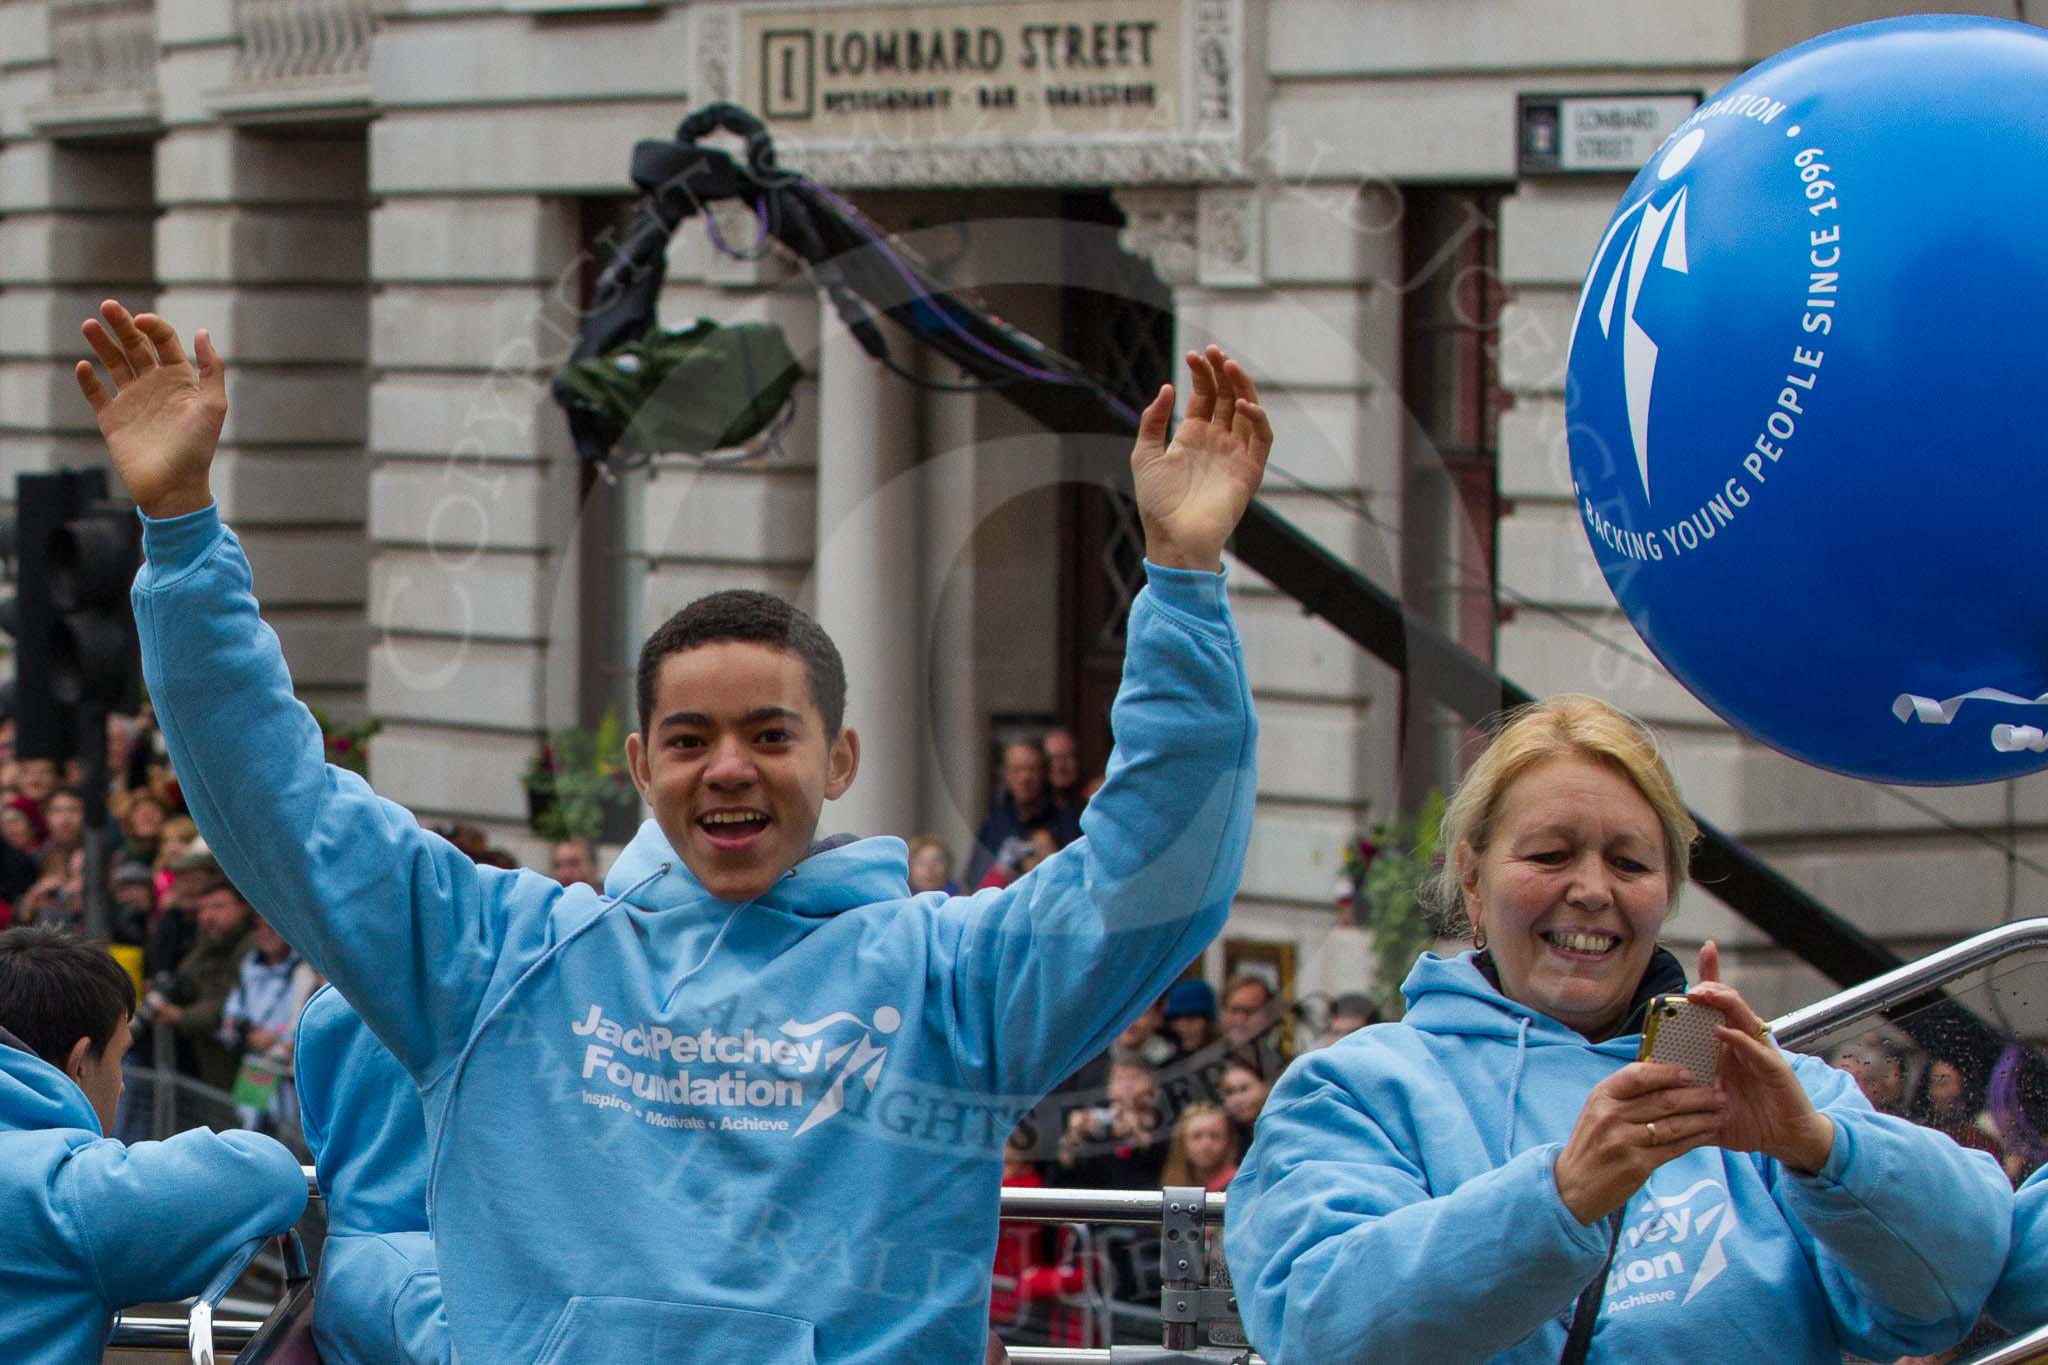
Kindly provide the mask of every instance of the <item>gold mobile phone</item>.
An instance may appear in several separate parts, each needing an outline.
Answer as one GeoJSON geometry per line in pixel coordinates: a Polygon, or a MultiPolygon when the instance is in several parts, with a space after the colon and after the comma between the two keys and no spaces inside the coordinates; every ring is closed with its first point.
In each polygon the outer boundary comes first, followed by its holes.
{"type": "Polygon", "coordinates": [[[1715,1084],[1722,1046],[1714,1030],[1725,1022],[1723,1011],[1696,1003],[1682,995],[1657,995],[1649,1003],[1638,1059],[1673,1064],[1687,1068],[1700,1086],[1715,1084]]]}

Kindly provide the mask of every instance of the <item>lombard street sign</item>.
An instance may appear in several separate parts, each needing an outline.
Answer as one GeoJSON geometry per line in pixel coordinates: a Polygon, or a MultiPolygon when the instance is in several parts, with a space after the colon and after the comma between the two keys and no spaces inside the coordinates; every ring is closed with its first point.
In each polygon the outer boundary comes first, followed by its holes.
{"type": "Polygon", "coordinates": [[[979,0],[975,3],[830,4],[738,3],[697,9],[698,87],[706,99],[733,99],[761,116],[775,136],[782,160],[824,181],[848,186],[1196,182],[1245,178],[1245,0],[979,0]]]}

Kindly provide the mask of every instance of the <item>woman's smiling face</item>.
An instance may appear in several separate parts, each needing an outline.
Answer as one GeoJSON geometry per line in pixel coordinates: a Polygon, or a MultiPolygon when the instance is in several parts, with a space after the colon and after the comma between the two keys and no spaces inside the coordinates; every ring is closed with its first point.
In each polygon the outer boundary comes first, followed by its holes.
{"type": "Polygon", "coordinates": [[[1491,840],[1483,852],[1460,848],[1460,875],[1468,916],[1485,937],[1505,995],[1596,1040],[1609,1036],[1621,1021],[1650,958],[1672,895],[1664,830],[1651,803],[1619,769],[1587,757],[1567,755],[1543,760],[1516,778],[1501,795],[1491,840]]]}

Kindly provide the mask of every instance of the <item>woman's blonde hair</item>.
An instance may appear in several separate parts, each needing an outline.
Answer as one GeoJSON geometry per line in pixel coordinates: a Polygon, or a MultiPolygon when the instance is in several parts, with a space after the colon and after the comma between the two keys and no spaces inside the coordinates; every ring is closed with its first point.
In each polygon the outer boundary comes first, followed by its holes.
{"type": "Polygon", "coordinates": [[[1447,934],[1469,931],[1463,906],[1459,852],[1467,844],[1476,857],[1488,848],[1498,821],[1502,798],[1514,781],[1536,765],[1554,758],[1576,756],[1602,763],[1628,779],[1655,811],[1663,829],[1670,894],[1673,899],[1689,874],[1690,850],[1700,831],[1685,806],[1652,732],[1641,722],[1604,702],[1584,694],[1562,694],[1503,713],[1489,743],[1464,777],[1444,810],[1438,845],[1444,862],[1429,886],[1431,906],[1442,919],[1447,934]]]}
{"type": "Polygon", "coordinates": [[[1189,1186],[1201,1183],[1195,1180],[1187,1146],[1186,1132],[1193,1120],[1212,1116],[1223,1121],[1226,1145],[1225,1165],[1236,1165],[1243,1155],[1238,1151],[1236,1133],[1226,1111],[1219,1105],[1205,1101],[1192,1103],[1182,1110],[1173,1127],[1170,1151],[1162,1172],[1161,1187],[1189,1186]]]}

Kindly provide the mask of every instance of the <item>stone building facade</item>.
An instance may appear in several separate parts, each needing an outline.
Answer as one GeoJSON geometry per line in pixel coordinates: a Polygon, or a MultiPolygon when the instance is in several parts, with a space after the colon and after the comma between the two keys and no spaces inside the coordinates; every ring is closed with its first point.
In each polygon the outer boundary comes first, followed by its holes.
{"type": "MultiPolygon", "coordinates": [[[[1007,318],[1142,395],[1187,347],[1218,341],[1260,376],[1282,437],[1266,496],[1276,508],[1534,691],[1592,690],[1660,724],[1692,802],[1824,900],[1908,954],[2048,904],[2038,783],[1907,794],[1809,771],[1730,733],[1651,663],[1613,607],[1573,514],[1563,442],[1562,349],[1580,278],[1628,171],[1533,173],[1528,106],[1558,92],[1702,96],[1777,49],[1830,27],[1926,4],[1710,0],[1678,8],[1599,0],[1033,0],[845,5],[665,0],[0,0],[0,476],[100,459],[89,414],[71,389],[79,319],[107,292],[211,331],[230,361],[232,411],[215,480],[305,696],[341,718],[376,715],[375,782],[428,820],[475,819],[526,853],[521,776],[543,730],[630,708],[631,653],[653,623],[700,591],[754,585],[805,599],[846,650],[864,775],[827,821],[863,832],[937,830],[961,848],[988,799],[998,738],[1063,718],[1093,758],[1105,752],[1119,608],[1131,588],[1132,523],[1087,477],[1103,443],[1045,432],[993,394],[915,387],[873,364],[789,261],[746,251],[757,225],[721,216],[722,253],[695,221],[674,242],[661,314],[777,321],[806,365],[792,424],[759,458],[724,465],[665,458],[611,481],[579,466],[546,384],[569,351],[596,261],[629,204],[628,153],[710,100],[736,100],[768,115],[785,163],[846,196],[1007,318]]],[[[1261,709],[1261,809],[1235,921],[1209,968],[1266,961],[1306,988],[1350,985],[1356,943],[1331,939],[1331,892],[1344,842],[1448,780],[1465,737],[1391,672],[1238,565],[1232,587],[1261,709]]],[[[1721,938],[1760,1004],[1785,1007],[1819,994],[1820,981],[1696,890],[1672,933],[1721,938]]],[[[895,335],[895,358],[938,385],[961,378],[895,335]]],[[[1961,7],[2035,20],[2038,0],[1961,7]]]]}

